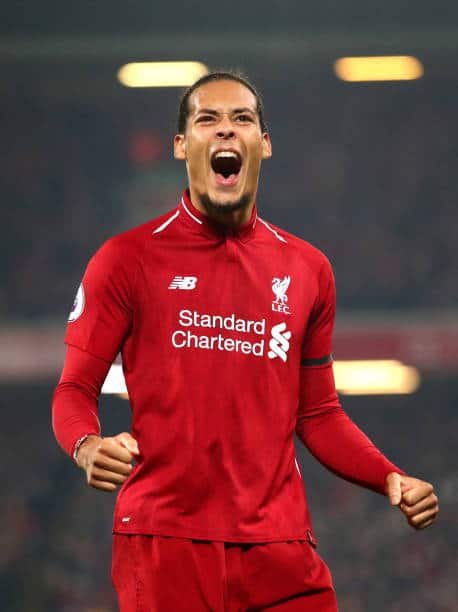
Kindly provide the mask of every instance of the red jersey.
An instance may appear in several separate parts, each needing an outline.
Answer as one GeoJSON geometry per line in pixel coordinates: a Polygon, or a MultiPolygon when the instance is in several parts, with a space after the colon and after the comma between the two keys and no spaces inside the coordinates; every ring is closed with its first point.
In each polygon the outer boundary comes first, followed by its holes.
{"type": "MultiPolygon", "coordinates": [[[[312,538],[311,525],[293,441],[295,429],[302,439],[317,437],[308,425],[322,421],[330,412],[341,411],[332,379],[331,341],[335,304],[333,276],[329,262],[318,249],[262,220],[254,209],[250,222],[234,231],[215,224],[194,208],[186,192],[179,206],[170,213],[107,241],[87,267],[66,334],[66,343],[111,363],[120,350],[132,413],[132,433],[141,449],[137,464],[118,495],[114,519],[114,532],[153,534],[202,539],[254,542],[312,538]],[[324,368],[329,383],[325,395],[304,382],[303,371],[324,368]]],[[[372,446],[377,474],[359,479],[364,484],[382,492],[386,473],[397,470],[372,446]]],[[[75,430],[72,445],[82,432],[75,430]]]]}

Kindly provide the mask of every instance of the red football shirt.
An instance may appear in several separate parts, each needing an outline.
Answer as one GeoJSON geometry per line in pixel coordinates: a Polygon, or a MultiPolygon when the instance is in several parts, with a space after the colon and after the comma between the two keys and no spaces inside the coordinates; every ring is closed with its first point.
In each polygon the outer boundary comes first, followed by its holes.
{"type": "MultiPolygon", "coordinates": [[[[235,231],[216,225],[194,208],[186,192],[179,206],[169,214],[108,240],[89,263],[67,328],[66,343],[111,363],[120,350],[132,412],[132,431],[141,451],[137,465],[118,495],[114,520],[114,532],[171,535],[178,537],[232,541],[280,541],[311,537],[311,525],[293,442],[294,430],[327,466],[347,477],[382,492],[386,473],[396,470],[364,436],[354,475],[320,455],[335,451],[335,441],[327,439],[326,426],[329,414],[342,430],[349,431],[353,425],[340,408],[332,379],[331,340],[335,306],[334,283],[330,264],[321,252],[309,244],[263,221],[254,209],[250,222],[235,231]],[[373,459],[376,474],[360,474],[366,448],[373,459]],[[316,384],[324,376],[327,382],[316,384]]],[[[347,460],[354,464],[354,449],[350,444],[347,460]]],[[[82,432],[76,429],[68,453],[82,432]]]]}

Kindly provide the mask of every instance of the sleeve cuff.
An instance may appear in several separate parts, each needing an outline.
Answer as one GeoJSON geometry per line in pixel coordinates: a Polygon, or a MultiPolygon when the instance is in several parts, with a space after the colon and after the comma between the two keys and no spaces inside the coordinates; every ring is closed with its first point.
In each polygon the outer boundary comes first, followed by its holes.
{"type": "Polygon", "coordinates": [[[93,435],[98,436],[99,434],[90,432],[92,433],[90,433],[86,434],[78,439],[75,443],[73,449],[72,455],[71,455],[73,460],[76,465],[77,462],[77,455],[79,450],[81,446],[86,440],[88,437],[93,435]]]}

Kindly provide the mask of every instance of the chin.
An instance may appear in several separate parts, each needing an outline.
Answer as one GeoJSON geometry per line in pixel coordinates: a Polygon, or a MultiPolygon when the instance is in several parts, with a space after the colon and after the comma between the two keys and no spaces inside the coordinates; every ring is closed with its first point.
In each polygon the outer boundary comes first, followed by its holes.
{"type": "Polygon", "coordinates": [[[200,199],[201,203],[208,212],[230,213],[239,210],[243,209],[248,207],[252,199],[251,195],[247,193],[239,195],[230,196],[221,194],[221,195],[210,196],[208,193],[200,195],[200,199]]]}

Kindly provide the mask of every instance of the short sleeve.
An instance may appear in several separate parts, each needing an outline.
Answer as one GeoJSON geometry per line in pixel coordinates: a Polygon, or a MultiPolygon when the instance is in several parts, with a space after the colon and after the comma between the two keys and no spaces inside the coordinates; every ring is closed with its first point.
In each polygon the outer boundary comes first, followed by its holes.
{"type": "Polygon", "coordinates": [[[127,255],[119,241],[111,238],[90,260],[77,293],[70,316],[65,337],[66,344],[79,348],[107,361],[112,362],[120,350],[131,326],[132,316],[132,283],[135,276],[133,259],[127,255]]]}
{"type": "Polygon", "coordinates": [[[331,266],[327,259],[321,269],[319,279],[319,289],[317,299],[309,321],[304,342],[301,362],[303,366],[317,366],[329,364],[332,360],[332,339],[336,307],[335,284],[334,278],[331,266]]]}

